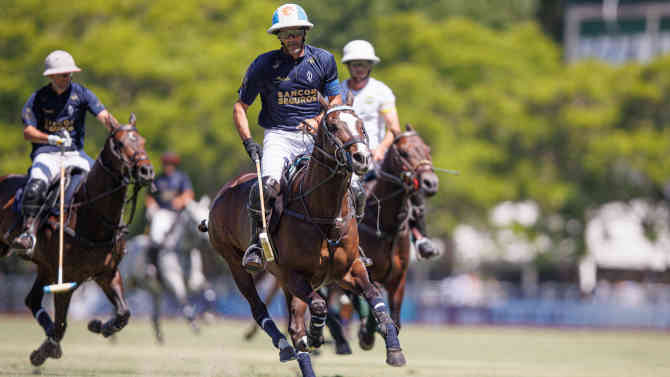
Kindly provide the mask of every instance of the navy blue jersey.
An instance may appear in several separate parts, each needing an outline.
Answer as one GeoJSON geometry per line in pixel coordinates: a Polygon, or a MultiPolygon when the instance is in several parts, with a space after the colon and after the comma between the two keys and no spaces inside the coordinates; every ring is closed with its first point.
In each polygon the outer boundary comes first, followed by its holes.
{"type": "MultiPolygon", "coordinates": [[[[83,150],[85,134],[85,123],[86,109],[96,116],[105,108],[92,91],[76,83],[71,83],[68,89],[60,95],[55,92],[49,84],[34,92],[24,106],[22,112],[23,127],[32,126],[47,134],[54,134],[65,129],[70,135],[74,144],[66,150],[83,150]]],[[[61,147],[45,144],[32,143],[31,159],[40,153],[59,151],[61,147]]]]}
{"type": "Polygon", "coordinates": [[[192,190],[192,184],[190,178],[184,173],[176,169],[170,176],[163,173],[158,176],[154,181],[157,187],[157,191],[151,195],[156,201],[159,207],[163,209],[175,210],[172,204],[172,200],[188,190],[192,190]]]}
{"type": "Polygon", "coordinates": [[[336,64],[333,55],[325,50],[305,44],[304,56],[296,60],[281,50],[274,50],[258,56],[249,67],[239,90],[239,99],[247,105],[251,105],[259,93],[261,97],[262,107],[259,116],[259,124],[266,129],[277,129],[295,131],[297,126],[305,119],[312,118],[320,113],[321,107],[317,97],[317,91],[326,97],[338,95],[340,91],[336,64]]]}

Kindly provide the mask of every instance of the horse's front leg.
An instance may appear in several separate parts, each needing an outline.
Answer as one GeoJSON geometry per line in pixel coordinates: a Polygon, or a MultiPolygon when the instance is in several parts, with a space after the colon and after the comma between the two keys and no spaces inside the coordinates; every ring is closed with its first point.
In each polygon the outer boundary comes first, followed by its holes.
{"type": "Polygon", "coordinates": [[[55,339],[56,333],[56,328],[49,314],[42,306],[42,301],[44,296],[43,287],[46,285],[45,280],[41,272],[38,267],[38,275],[28,295],[26,296],[25,303],[28,306],[36,320],[44,330],[47,338],[38,349],[32,352],[30,356],[31,363],[36,366],[42,365],[48,357],[59,358],[63,355],[59,342],[55,339]]]}
{"type": "Polygon", "coordinates": [[[389,315],[380,291],[370,282],[367,271],[360,259],[355,259],[350,270],[345,277],[340,283],[342,288],[351,290],[357,293],[362,293],[372,310],[372,312],[378,324],[378,329],[385,339],[387,351],[387,356],[386,363],[392,366],[402,366],[406,364],[405,358],[399,343],[397,327],[389,315]]]}
{"type": "Polygon", "coordinates": [[[307,334],[310,347],[318,348],[324,343],[323,330],[327,317],[327,304],[324,298],[317,292],[312,289],[308,281],[301,274],[293,274],[287,283],[287,287],[289,291],[309,305],[311,317],[309,331],[307,334]]]}
{"type": "Polygon", "coordinates": [[[95,280],[110,301],[115,307],[115,316],[103,324],[99,319],[91,320],[88,325],[88,329],[94,333],[100,333],[106,338],[119,331],[127,325],[130,315],[130,311],[126,302],[123,289],[123,283],[121,275],[119,271],[115,270],[113,274],[105,275],[95,279],[95,280]]]}
{"type": "Polygon", "coordinates": [[[297,351],[297,359],[303,377],[315,377],[309,352],[310,347],[305,326],[305,314],[307,307],[305,302],[285,289],[285,294],[287,303],[289,318],[289,333],[292,339],[294,346],[297,351]]]}

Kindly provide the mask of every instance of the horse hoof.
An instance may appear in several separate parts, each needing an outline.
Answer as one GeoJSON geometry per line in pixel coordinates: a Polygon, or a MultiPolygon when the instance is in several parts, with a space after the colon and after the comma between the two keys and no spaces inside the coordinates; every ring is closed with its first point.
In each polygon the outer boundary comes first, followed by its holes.
{"type": "Polygon", "coordinates": [[[352,351],[348,342],[346,341],[340,343],[336,343],[336,354],[339,355],[348,355],[352,354],[352,351]]]}
{"type": "Polygon", "coordinates": [[[373,331],[372,333],[364,331],[359,331],[358,336],[359,334],[359,344],[360,348],[366,351],[370,350],[374,347],[375,339],[375,334],[373,331]]]}
{"type": "Polygon", "coordinates": [[[33,366],[39,366],[43,364],[46,360],[47,356],[38,349],[33,351],[30,355],[30,361],[33,366]]]}
{"type": "Polygon", "coordinates": [[[404,366],[406,364],[406,360],[403,353],[402,354],[402,350],[387,350],[387,356],[386,363],[391,366],[398,367],[404,366]]]}
{"type": "Polygon", "coordinates": [[[322,335],[320,336],[308,336],[308,344],[310,348],[318,348],[322,346],[325,342],[324,336],[322,335]]]}
{"type": "Polygon", "coordinates": [[[286,362],[291,361],[296,359],[296,353],[293,347],[292,346],[288,346],[280,350],[279,354],[280,360],[280,362],[286,362]]]}
{"type": "Polygon", "coordinates": [[[97,319],[93,319],[95,320],[91,320],[88,324],[88,330],[94,333],[99,334],[102,332],[102,326],[103,326],[101,321],[97,319]]]}

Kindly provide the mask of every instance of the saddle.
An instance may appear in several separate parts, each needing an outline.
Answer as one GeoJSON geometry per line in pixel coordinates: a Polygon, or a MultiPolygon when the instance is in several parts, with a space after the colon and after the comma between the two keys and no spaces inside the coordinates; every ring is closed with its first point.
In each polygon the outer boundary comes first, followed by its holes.
{"type": "Polygon", "coordinates": [[[288,205],[290,189],[295,181],[302,173],[307,166],[311,156],[303,154],[296,157],[293,162],[285,164],[280,182],[280,191],[270,211],[268,219],[268,230],[269,234],[273,235],[277,232],[284,209],[288,205]]]}
{"type": "MultiPolygon", "coordinates": [[[[46,198],[41,205],[38,215],[37,221],[41,224],[46,219],[50,216],[59,216],[60,212],[60,177],[57,177],[49,186],[46,194],[46,198]]],[[[72,203],[74,199],[74,195],[82,184],[86,181],[87,174],[85,171],[77,167],[70,167],[65,170],[65,208],[67,213],[68,208],[72,203]]],[[[23,202],[23,191],[28,178],[26,175],[24,183],[17,189],[13,208],[14,212],[17,216],[18,220],[15,228],[21,223],[23,202]]]]}

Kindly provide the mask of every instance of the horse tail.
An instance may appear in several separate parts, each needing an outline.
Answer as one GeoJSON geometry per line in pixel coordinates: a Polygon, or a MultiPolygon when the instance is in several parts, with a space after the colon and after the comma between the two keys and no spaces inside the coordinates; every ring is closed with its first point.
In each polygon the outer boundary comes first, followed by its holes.
{"type": "Polygon", "coordinates": [[[203,219],[198,226],[198,230],[203,233],[208,232],[208,228],[207,219],[203,219]]]}

